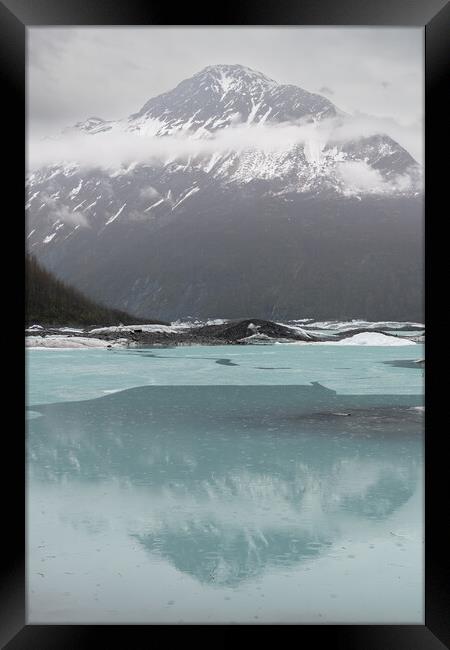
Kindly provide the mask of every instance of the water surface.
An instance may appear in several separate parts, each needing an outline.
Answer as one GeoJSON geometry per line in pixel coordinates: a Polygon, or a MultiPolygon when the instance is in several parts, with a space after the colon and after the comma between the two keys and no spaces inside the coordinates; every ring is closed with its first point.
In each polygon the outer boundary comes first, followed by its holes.
{"type": "Polygon", "coordinates": [[[27,351],[28,450],[28,623],[274,622],[322,623],[423,623],[423,368],[410,362],[423,357],[423,345],[385,348],[286,345],[160,348],[133,350],[31,350],[27,351]]]}

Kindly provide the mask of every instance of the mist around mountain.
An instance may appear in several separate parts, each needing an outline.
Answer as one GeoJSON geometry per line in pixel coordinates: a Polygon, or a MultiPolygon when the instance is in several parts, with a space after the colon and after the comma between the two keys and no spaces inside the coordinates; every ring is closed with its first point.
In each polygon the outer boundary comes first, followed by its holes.
{"type": "Polygon", "coordinates": [[[240,65],[213,65],[206,68],[167,92],[146,102],[142,108],[123,120],[109,121],[96,116],[67,129],[61,136],[42,143],[31,157],[34,164],[27,178],[27,249],[48,268],[93,299],[139,315],[170,320],[189,316],[200,317],[291,319],[302,316],[320,319],[423,320],[423,199],[420,167],[407,151],[386,134],[372,133],[326,98],[291,85],[282,85],[260,73],[240,65]]]}

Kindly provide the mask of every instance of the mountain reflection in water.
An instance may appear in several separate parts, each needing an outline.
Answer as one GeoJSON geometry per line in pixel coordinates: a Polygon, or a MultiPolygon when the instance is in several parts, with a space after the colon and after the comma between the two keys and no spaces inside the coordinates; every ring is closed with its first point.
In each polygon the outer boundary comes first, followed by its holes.
{"type": "Polygon", "coordinates": [[[91,486],[93,496],[104,482],[115,482],[132,496],[138,492],[145,495],[145,509],[138,520],[130,522],[127,533],[153,556],[162,558],[180,571],[208,585],[235,586],[275,566],[289,567],[325,553],[347,529],[386,519],[410,499],[417,488],[422,460],[423,413],[416,408],[424,402],[421,395],[339,395],[316,382],[308,386],[144,386],[85,401],[33,406],[33,412],[42,415],[28,421],[28,468],[30,481],[54,485],[71,483],[91,486]]]}

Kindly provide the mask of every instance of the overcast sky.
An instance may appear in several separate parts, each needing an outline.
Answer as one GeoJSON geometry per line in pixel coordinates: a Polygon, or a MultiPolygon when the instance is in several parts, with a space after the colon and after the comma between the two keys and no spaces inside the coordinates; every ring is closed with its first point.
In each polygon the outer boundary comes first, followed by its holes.
{"type": "Polygon", "coordinates": [[[282,83],[289,83],[326,96],[340,108],[349,113],[368,115],[378,119],[382,128],[403,145],[419,162],[423,161],[424,75],[423,28],[300,28],[130,27],[39,28],[27,29],[28,42],[27,95],[29,134],[35,136],[49,134],[91,116],[113,119],[122,118],[138,110],[149,98],[166,91],[208,65],[223,63],[237,63],[251,67],[282,83]]]}

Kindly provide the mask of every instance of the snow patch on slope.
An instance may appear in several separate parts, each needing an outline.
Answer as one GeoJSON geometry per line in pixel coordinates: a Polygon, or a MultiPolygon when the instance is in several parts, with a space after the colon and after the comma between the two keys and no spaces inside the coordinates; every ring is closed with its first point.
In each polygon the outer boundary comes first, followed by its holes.
{"type": "Polygon", "coordinates": [[[122,206],[116,213],[116,214],[109,218],[105,224],[106,227],[108,225],[117,219],[122,212],[126,205],[126,201],[122,206]]]}
{"type": "Polygon", "coordinates": [[[343,339],[337,342],[327,343],[334,345],[354,345],[377,346],[396,346],[417,345],[414,342],[407,339],[400,338],[397,336],[391,336],[375,332],[363,332],[343,339]]]}

